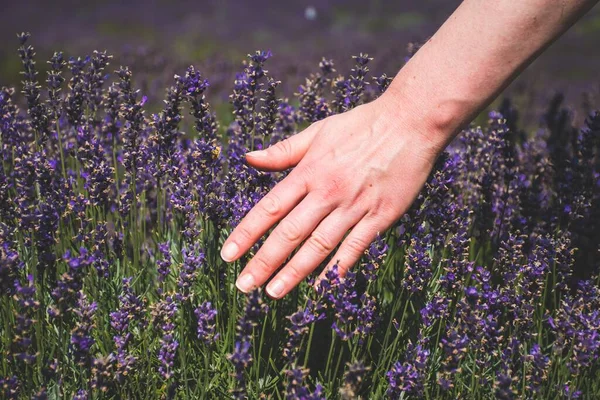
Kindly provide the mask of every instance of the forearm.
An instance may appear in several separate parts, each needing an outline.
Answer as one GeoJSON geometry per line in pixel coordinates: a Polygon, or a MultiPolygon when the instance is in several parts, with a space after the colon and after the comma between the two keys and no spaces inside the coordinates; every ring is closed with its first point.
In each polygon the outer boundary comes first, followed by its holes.
{"type": "Polygon", "coordinates": [[[385,103],[390,111],[408,119],[416,116],[425,125],[422,132],[436,150],[441,150],[464,125],[468,123],[497,96],[500,91],[541,52],[593,6],[599,0],[529,0],[525,1],[503,0],[494,1],[478,0],[465,0],[437,32],[398,73],[385,95],[385,103]]]}

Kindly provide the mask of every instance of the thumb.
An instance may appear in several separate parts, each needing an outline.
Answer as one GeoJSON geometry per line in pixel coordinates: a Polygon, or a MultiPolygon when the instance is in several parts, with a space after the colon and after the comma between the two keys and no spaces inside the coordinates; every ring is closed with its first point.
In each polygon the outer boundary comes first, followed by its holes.
{"type": "Polygon", "coordinates": [[[264,171],[281,171],[296,166],[304,156],[318,131],[317,124],[313,124],[305,130],[273,145],[264,150],[250,152],[246,154],[246,160],[251,166],[264,171]]]}

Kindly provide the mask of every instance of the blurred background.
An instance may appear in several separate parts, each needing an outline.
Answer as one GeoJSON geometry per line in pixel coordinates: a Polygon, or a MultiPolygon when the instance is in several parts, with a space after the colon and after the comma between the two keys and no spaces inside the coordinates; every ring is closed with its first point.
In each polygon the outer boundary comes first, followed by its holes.
{"type": "MultiPolygon", "coordinates": [[[[241,62],[247,54],[259,49],[273,51],[274,57],[267,64],[272,77],[283,81],[283,95],[291,97],[306,76],[318,69],[318,63],[322,57],[334,59],[338,73],[347,74],[352,65],[352,55],[364,52],[375,58],[370,69],[376,76],[384,72],[393,76],[403,64],[408,44],[424,42],[461,2],[452,0],[359,1],[355,0],[284,1],[202,0],[154,0],[102,1],[48,0],[3,1],[0,23],[0,85],[18,85],[21,65],[16,51],[18,44],[15,33],[26,30],[32,33],[31,43],[37,48],[39,69],[46,68],[45,60],[56,50],[64,51],[66,56],[85,56],[95,50],[105,50],[114,55],[111,70],[125,64],[131,67],[138,86],[154,101],[161,98],[174,73],[183,73],[186,66],[194,63],[212,83],[207,95],[213,103],[225,102],[236,72],[242,69],[241,62]]],[[[576,106],[600,92],[600,6],[596,6],[590,13],[537,60],[507,91],[518,102],[542,103],[558,90],[564,92],[569,102],[576,106]]]]}

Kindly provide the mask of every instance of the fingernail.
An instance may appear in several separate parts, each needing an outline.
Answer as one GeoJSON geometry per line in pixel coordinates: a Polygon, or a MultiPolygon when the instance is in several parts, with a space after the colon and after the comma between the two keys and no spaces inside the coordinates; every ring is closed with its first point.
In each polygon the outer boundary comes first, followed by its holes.
{"type": "Polygon", "coordinates": [[[232,261],[237,254],[239,249],[236,243],[232,242],[230,242],[222,248],[221,253],[221,257],[224,261],[228,262],[232,261]]]}
{"type": "Polygon", "coordinates": [[[267,289],[266,289],[268,294],[272,297],[279,298],[282,294],[284,290],[284,282],[280,279],[276,279],[268,285],[267,289]]]}
{"type": "Polygon", "coordinates": [[[257,158],[261,158],[267,156],[266,151],[260,150],[258,151],[254,151],[246,153],[246,156],[249,156],[257,158]]]}
{"type": "Polygon", "coordinates": [[[246,293],[252,290],[254,286],[254,280],[253,276],[249,273],[247,273],[242,275],[237,279],[236,283],[236,287],[241,291],[245,293],[246,293]]]}

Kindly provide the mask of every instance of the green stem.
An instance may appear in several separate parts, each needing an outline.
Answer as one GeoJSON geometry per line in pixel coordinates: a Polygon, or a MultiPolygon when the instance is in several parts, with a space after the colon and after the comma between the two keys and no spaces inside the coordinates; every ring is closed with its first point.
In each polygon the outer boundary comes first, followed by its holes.
{"type": "Polygon", "coordinates": [[[336,343],[336,336],[335,331],[332,330],[332,334],[331,332],[332,337],[328,355],[327,359],[325,372],[325,376],[330,376],[328,375],[330,368],[330,367],[332,360],[333,353],[336,343]]]}
{"type": "Polygon", "coordinates": [[[342,346],[338,354],[338,356],[336,364],[335,371],[333,375],[329,380],[330,382],[338,376],[338,373],[342,358],[344,351],[344,347],[342,346]]]}
{"type": "Polygon", "coordinates": [[[305,368],[307,366],[311,348],[313,336],[315,328],[315,323],[311,324],[311,327],[309,332],[307,345],[304,357],[304,361],[303,364],[305,368]]]}
{"type": "Polygon", "coordinates": [[[65,159],[63,151],[62,137],[60,128],[58,120],[56,122],[56,129],[58,140],[59,150],[61,163],[62,173],[64,179],[68,179],[67,178],[65,163],[65,159]]]}
{"type": "Polygon", "coordinates": [[[261,333],[258,349],[258,353],[256,357],[255,355],[255,360],[258,360],[255,364],[255,374],[256,382],[259,382],[260,378],[260,361],[262,353],[265,335],[268,318],[268,314],[267,314],[262,322],[261,333]]]}

